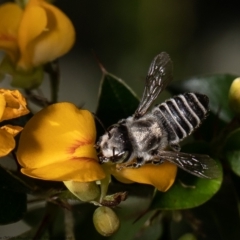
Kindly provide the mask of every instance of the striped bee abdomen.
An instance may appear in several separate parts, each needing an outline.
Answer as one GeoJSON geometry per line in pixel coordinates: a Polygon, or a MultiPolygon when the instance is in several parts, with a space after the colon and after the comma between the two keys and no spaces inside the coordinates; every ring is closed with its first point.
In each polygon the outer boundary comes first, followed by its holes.
{"type": "Polygon", "coordinates": [[[168,139],[170,143],[177,143],[184,138],[192,133],[201,123],[206,117],[209,111],[208,106],[209,101],[207,96],[202,94],[196,93],[185,93],[174,97],[161,104],[156,107],[155,115],[161,118],[163,124],[168,133],[168,139]]]}

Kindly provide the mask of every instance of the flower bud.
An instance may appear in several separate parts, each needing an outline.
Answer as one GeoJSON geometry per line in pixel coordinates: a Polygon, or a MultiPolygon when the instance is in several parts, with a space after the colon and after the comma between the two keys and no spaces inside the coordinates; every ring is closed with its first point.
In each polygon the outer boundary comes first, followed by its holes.
{"type": "Polygon", "coordinates": [[[113,210],[111,208],[102,206],[96,209],[93,215],[93,222],[96,229],[101,235],[106,236],[110,236],[118,230],[120,223],[120,222],[117,216],[113,210]]]}
{"type": "Polygon", "coordinates": [[[82,201],[87,202],[95,200],[96,198],[100,196],[100,190],[96,182],[86,182],[68,181],[64,181],[65,186],[69,189],[69,191],[82,201]]]}
{"type": "Polygon", "coordinates": [[[240,78],[236,78],[232,83],[230,87],[229,94],[229,104],[232,109],[235,113],[240,114],[240,78]]]}

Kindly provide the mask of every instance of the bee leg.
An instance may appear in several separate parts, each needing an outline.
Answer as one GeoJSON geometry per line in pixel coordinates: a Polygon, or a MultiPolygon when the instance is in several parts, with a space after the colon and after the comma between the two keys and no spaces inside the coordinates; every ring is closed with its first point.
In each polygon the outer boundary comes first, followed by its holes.
{"type": "Polygon", "coordinates": [[[118,164],[117,166],[117,170],[119,170],[119,171],[125,168],[137,168],[141,167],[144,163],[144,159],[142,158],[136,158],[136,161],[128,163],[118,164]]]}
{"type": "Polygon", "coordinates": [[[179,152],[181,149],[180,145],[178,144],[170,144],[171,149],[176,152],[179,152]]]}
{"type": "Polygon", "coordinates": [[[144,163],[144,159],[139,157],[137,157],[136,160],[137,160],[134,164],[134,168],[138,168],[142,166],[144,163]]]}
{"type": "Polygon", "coordinates": [[[164,160],[158,157],[154,158],[153,158],[150,163],[154,165],[159,165],[163,163],[164,161],[164,160]]]}

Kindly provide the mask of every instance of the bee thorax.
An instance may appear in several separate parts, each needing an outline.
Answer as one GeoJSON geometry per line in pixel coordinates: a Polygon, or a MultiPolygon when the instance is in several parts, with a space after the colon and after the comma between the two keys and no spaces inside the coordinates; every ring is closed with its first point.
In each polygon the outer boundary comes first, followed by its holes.
{"type": "Polygon", "coordinates": [[[127,121],[126,124],[129,130],[129,138],[132,143],[134,152],[137,157],[147,158],[151,158],[151,152],[158,149],[164,149],[167,145],[167,135],[161,124],[162,123],[158,121],[157,122],[155,117],[151,114],[146,114],[145,116],[137,120],[131,121],[127,121]]]}

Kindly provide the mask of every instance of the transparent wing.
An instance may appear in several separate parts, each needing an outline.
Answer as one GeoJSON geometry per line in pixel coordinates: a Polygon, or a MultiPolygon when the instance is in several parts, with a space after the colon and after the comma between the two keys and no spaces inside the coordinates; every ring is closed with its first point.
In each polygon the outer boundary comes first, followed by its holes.
{"type": "MultiPolygon", "coordinates": [[[[193,154],[184,153],[180,152],[165,151],[161,151],[157,154],[156,159],[159,159],[159,161],[168,161],[173,163],[184,170],[192,174],[202,178],[207,178],[209,179],[218,178],[221,176],[221,172],[218,166],[214,160],[207,155],[193,154]]],[[[154,160],[154,162],[158,162],[155,159],[154,160]]]]}
{"type": "Polygon", "coordinates": [[[134,118],[138,118],[144,115],[149,108],[153,102],[164,89],[167,85],[172,79],[172,62],[168,54],[164,52],[162,52],[154,58],[150,66],[146,79],[145,87],[142,98],[138,107],[136,111],[135,110],[134,118]]]}

